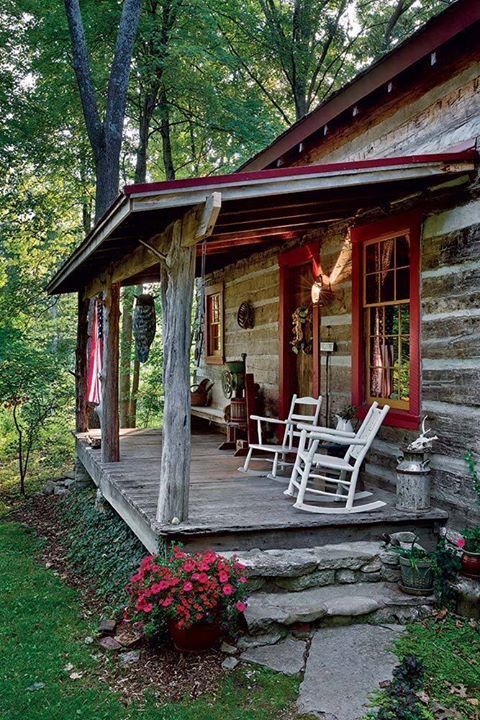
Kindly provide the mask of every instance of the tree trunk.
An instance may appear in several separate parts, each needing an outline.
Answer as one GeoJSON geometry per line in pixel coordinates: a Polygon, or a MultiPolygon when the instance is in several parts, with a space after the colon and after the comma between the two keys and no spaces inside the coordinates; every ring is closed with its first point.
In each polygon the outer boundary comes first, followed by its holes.
{"type": "Polygon", "coordinates": [[[79,290],[78,297],[77,334],[75,375],[76,383],[76,432],[82,433],[88,430],[87,377],[88,367],[89,316],[90,300],[83,298],[83,290],[79,290]]]}
{"type": "Polygon", "coordinates": [[[121,143],[114,142],[111,148],[100,151],[95,162],[96,176],[95,217],[96,223],[111,205],[117,196],[119,185],[120,159],[120,151],[121,143]]]}
{"type": "Polygon", "coordinates": [[[121,330],[120,349],[120,379],[119,383],[120,399],[119,405],[120,419],[120,427],[131,427],[130,422],[130,401],[131,385],[130,376],[131,372],[132,334],[132,318],[134,295],[132,288],[125,288],[123,292],[122,305],[121,330]]]}
{"type": "Polygon", "coordinates": [[[119,453],[119,425],[118,402],[119,340],[120,296],[120,284],[112,284],[109,278],[104,291],[104,354],[102,388],[102,462],[118,462],[120,458],[119,453]]]}
{"type": "Polygon", "coordinates": [[[166,92],[164,87],[162,86],[159,97],[160,103],[159,107],[160,123],[160,130],[162,141],[162,151],[166,180],[175,180],[175,171],[174,167],[171,140],[170,115],[166,92]]]}
{"type": "Polygon", "coordinates": [[[140,362],[135,358],[133,366],[132,381],[130,401],[129,410],[129,427],[134,428],[137,426],[136,418],[137,410],[137,400],[139,387],[140,375],[140,362]]]}
{"type": "Polygon", "coordinates": [[[160,486],[157,514],[157,520],[161,523],[168,523],[185,520],[188,515],[188,504],[190,473],[191,432],[190,377],[191,318],[194,278],[195,247],[181,248],[182,235],[185,230],[185,223],[178,221],[173,225],[171,244],[166,262],[161,265],[161,279],[163,314],[164,370],[164,415],[160,486]]]}

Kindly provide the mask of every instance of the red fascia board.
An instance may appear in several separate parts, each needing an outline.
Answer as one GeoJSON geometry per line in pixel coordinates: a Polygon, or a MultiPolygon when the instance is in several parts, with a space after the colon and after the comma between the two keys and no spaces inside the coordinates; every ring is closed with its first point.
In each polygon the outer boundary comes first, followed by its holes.
{"type": "Polygon", "coordinates": [[[136,184],[124,186],[123,192],[127,196],[140,194],[219,185],[247,183],[252,181],[312,175],[320,173],[336,173],[345,171],[430,163],[446,163],[477,160],[477,153],[473,142],[469,141],[468,146],[464,149],[448,152],[430,154],[410,155],[395,157],[341,162],[274,169],[269,169],[215,176],[199,177],[153,183],[136,184]]]}
{"type": "Polygon", "coordinates": [[[400,45],[393,49],[376,63],[363,71],[319,106],[284,132],[267,147],[241,166],[240,171],[245,169],[258,170],[266,167],[342,113],[371,93],[390,81],[427,55],[435,50],[475,23],[480,20],[480,0],[459,0],[433,19],[400,45]]]}

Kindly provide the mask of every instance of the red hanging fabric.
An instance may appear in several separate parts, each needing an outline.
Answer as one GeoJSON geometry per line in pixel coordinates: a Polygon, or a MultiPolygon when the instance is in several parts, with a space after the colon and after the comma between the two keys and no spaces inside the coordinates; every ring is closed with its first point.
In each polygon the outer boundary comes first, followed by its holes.
{"type": "Polygon", "coordinates": [[[87,398],[88,402],[97,405],[101,404],[101,375],[103,368],[103,307],[100,300],[96,299],[95,301],[92,324],[92,328],[88,362],[87,389],[87,398]]]}

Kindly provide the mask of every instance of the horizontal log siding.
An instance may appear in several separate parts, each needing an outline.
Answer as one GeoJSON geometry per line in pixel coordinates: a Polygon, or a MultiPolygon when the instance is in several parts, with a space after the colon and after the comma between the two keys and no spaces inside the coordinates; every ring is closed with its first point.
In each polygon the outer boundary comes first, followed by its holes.
{"type": "Polygon", "coordinates": [[[358,114],[348,127],[333,132],[312,146],[305,142],[305,149],[291,165],[302,165],[320,161],[331,162],[393,156],[414,153],[437,152],[448,147],[480,135],[480,66],[478,62],[478,53],[475,49],[472,54],[456,60],[457,66],[439,68],[433,76],[431,87],[421,86],[399,92],[394,88],[392,94],[385,93],[385,101],[363,116],[361,105],[358,114]],[[436,78],[439,83],[433,84],[436,78]]]}

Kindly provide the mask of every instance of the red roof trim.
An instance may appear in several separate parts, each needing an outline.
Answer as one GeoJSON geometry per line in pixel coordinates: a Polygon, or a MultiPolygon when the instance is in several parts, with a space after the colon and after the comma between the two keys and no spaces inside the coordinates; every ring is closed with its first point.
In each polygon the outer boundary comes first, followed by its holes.
{"type": "Polygon", "coordinates": [[[470,141],[452,152],[425,154],[332,163],[262,170],[224,175],[188,178],[184,179],[161,182],[127,185],[122,189],[126,196],[146,193],[167,191],[179,189],[195,188],[214,185],[247,183],[252,181],[326,173],[335,173],[345,171],[439,162],[447,163],[474,160],[478,159],[474,141],[470,141]]]}
{"type": "Polygon", "coordinates": [[[315,109],[276,138],[271,144],[240,166],[241,171],[247,169],[258,170],[266,167],[346,110],[435,50],[480,20],[480,2],[476,0],[458,0],[443,12],[434,17],[414,34],[355,77],[351,81],[334,93],[315,109]]]}

